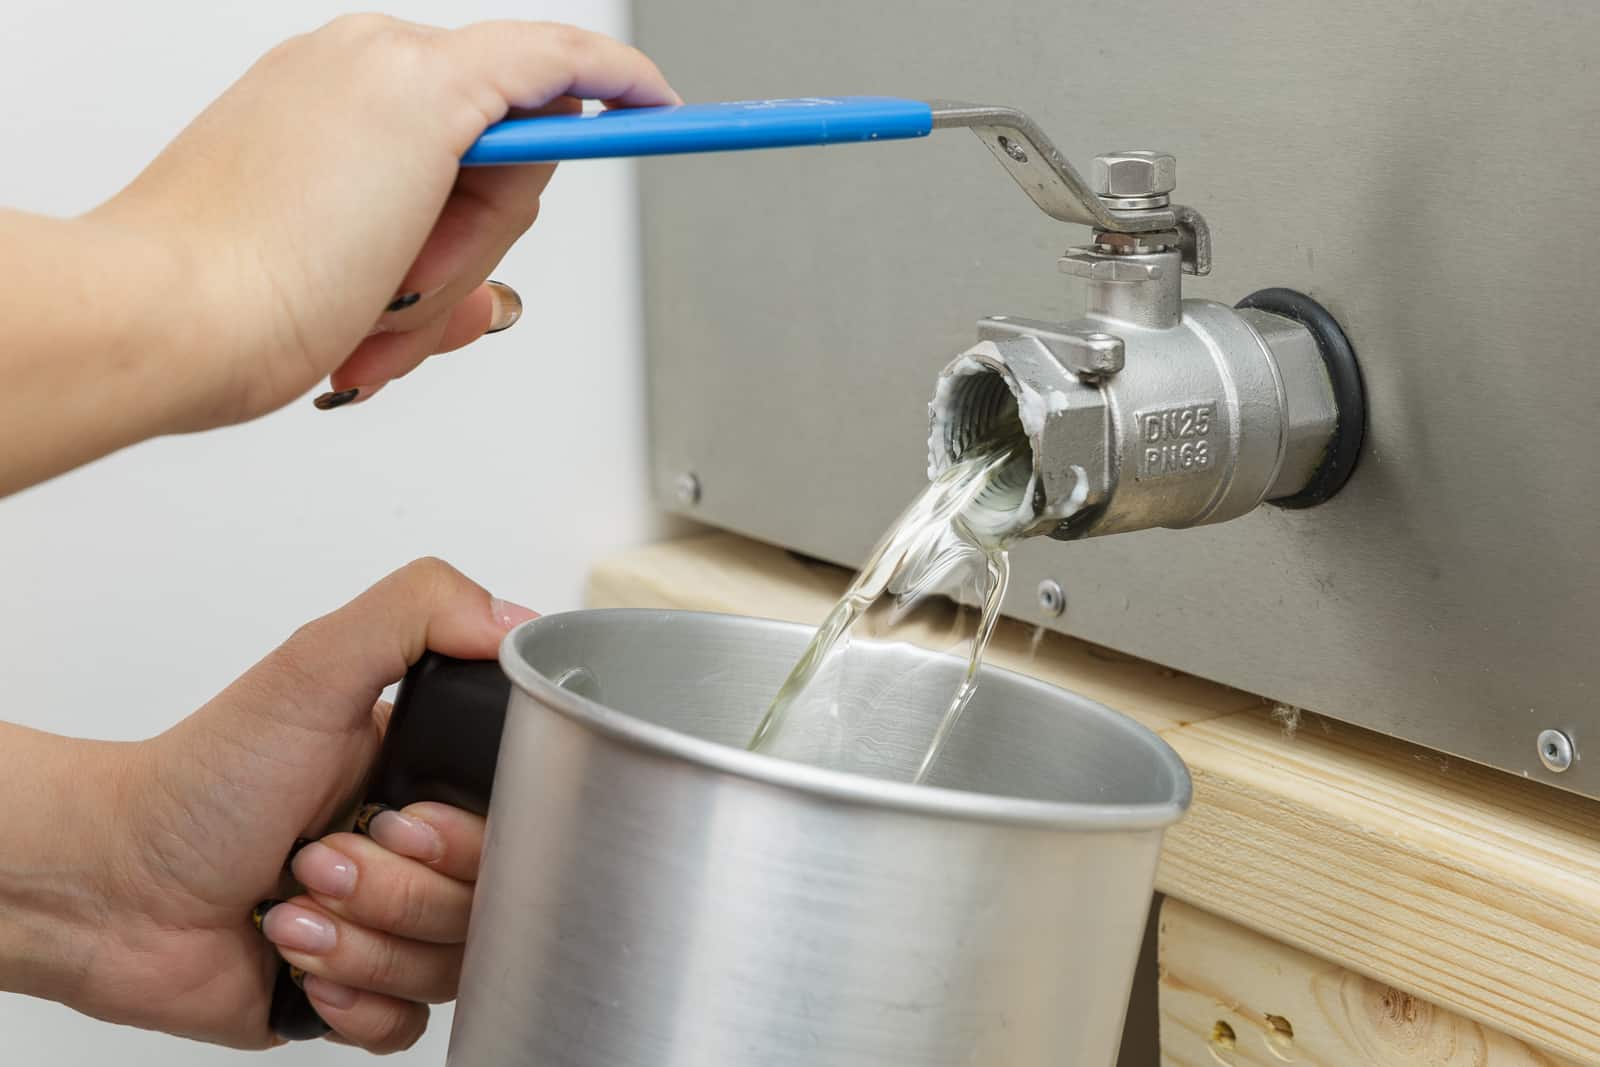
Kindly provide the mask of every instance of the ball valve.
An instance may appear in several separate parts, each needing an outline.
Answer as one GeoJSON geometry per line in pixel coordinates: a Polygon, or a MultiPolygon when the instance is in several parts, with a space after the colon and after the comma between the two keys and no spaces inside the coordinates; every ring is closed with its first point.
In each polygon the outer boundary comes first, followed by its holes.
{"type": "Polygon", "coordinates": [[[949,128],[970,128],[1042,212],[1057,220],[1091,227],[1092,240],[1060,257],[1061,270],[1084,281],[1083,314],[1059,324],[997,314],[978,323],[978,342],[943,370],[931,406],[930,477],[993,436],[1025,438],[1032,451],[1031,471],[1004,492],[991,494],[989,519],[1005,532],[1072,538],[1154,527],[1183,527],[1234,519],[1264,502],[1296,508],[1323,502],[1339,490],[1352,472],[1365,426],[1363,392],[1351,345],[1330,314],[1308,297],[1280,288],[1254,293],[1235,307],[1182,297],[1182,274],[1207,274],[1211,255],[1208,227],[1198,211],[1174,204],[1177,160],[1159,151],[1126,151],[1098,157],[1087,183],[1026,114],[1008,107],[886,97],[819,97],[611,111],[604,114],[513,119],[491,127],[462,159],[467,166],[906,139],[949,128]]]}
{"type": "MultiPolygon", "coordinates": [[[[1016,534],[1076,538],[1156,527],[1185,527],[1234,519],[1264,502],[1300,508],[1327,501],[1353,471],[1364,428],[1364,398],[1352,347],[1332,316],[1312,299],[1287,289],[1265,289],[1233,306],[1182,297],[1182,276],[1210,270],[1210,233],[1197,211],[1172,205],[1178,162],[1166,153],[1138,150],[1097,156],[1086,191],[1103,214],[1086,205],[1082,214],[1094,230],[1090,244],[1065,251],[1058,268],[1083,282],[1083,315],[1060,323],[995,314],[978,322],[978,341],[940,374],[930,409],[930,478],[987,440],[1024,437],[1032,453],[1031,469],[1005,492],[989,494],[984,522],[1016,534]]],[[[1062,180],[1064,195],[1083,183],[1062,180]]]]}

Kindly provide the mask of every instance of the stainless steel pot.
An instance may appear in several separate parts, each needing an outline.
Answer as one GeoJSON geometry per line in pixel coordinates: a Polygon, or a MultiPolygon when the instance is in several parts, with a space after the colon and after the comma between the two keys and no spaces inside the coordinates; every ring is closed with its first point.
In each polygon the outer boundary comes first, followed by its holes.
{"type": "MultiPolygon", "coordinates": [[[[578,612],[529,621],[506,638],[499,663],[511,686],[493,784],[493,801],[449,1057],[450,1067],[1045,1067],[1108,1067],[1114,1061],[1163,831],[1184,813],[1191,787],[1182,761],[1152,732],[1099,704],[1019,675],[990,669],[924,787],[906,784],[965,664],[897,642],[854,642],[845,701],[873,700],[883,729],[852,755],[853,774],[751,754],[742,745],[813,631],[805,626],[727,616],[634,610],[578,612]]],[[[498,725],[497,694],[482,665],[444,661],[407,681],[375,788],[403,802],[427,794],[472,805],[470,736],[498,725]]]]}

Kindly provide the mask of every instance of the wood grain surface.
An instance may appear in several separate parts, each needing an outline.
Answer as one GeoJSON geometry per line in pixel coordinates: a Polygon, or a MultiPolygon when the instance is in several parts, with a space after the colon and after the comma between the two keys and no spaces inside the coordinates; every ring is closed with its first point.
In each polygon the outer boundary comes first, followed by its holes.
{"type": "Polygon", "coordinates": [[[1542,1052],[1423,999],[1170,898],[1164,904],[1159,922],[1160,1043],[1162,1067],[1280,1067],[1284,1064],[1325,1067],[1573,1067],[1577,1061],[1542,1052]]]}

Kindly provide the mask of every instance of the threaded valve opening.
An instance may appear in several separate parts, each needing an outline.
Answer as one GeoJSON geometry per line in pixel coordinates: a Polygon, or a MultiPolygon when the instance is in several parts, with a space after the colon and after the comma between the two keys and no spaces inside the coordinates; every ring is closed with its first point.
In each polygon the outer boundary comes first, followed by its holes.
{"type": "Polygon", "coordinates": [[[983,451],[1014,448],[1017,457],[999,470],[968,509],[967,522],[975,531],[998,536],[1018,532],[1033,518],[1034,510],[1029,504],[1033,490],[1033,456],[1013,391],[1000,373],[975,361],[966,369],[943,380],[933,407],[934,431],[931,437],[930,476],[983,451]]]}

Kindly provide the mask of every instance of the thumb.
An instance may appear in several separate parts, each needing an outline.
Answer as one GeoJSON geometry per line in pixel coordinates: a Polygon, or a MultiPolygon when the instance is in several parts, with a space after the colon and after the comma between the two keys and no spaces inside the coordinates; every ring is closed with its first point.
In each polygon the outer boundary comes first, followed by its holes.
{"type": "Polygon", "coordinates": [[[413,562],[388,576],[344,606],[300,628],[271,658],[289,658],[296,674],[311,678],[324,693],[355,706],[371,706],[385,687],[399,680],[427,649],[460,658],[494,659],[500,641],[511,628],[537,615],[529,609],[491,596],[488,591],[439,559],[427,558],[413,562]]]}
{"type": "Polygon", "coordinates": [[[307,624],[211,702],[155,740],[155,768],[143,781],[160,784],[144,808],[147,850],[165,856],[172,869],[189,871],[219,900],[234,892],[259,894],[274,885],[291,841],[324,828],[379,751],[374,706],[383,687],[399,680],[427,648],[463,658],[490,658],[508,629],[534,615],[530,610],[499,600],[446,564],[429,558],[401,568],[340,609],[307,624]],[[169,850],[175,841],[184,851],[174,859],[169,850]]]}

